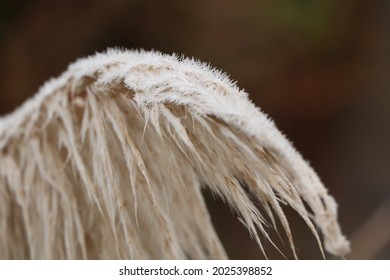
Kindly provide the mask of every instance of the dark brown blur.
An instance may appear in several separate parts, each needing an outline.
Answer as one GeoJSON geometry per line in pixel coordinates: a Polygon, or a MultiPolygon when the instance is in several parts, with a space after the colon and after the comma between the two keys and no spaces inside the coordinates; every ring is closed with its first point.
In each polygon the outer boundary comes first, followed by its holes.
{"type": "MultiPolygon", "coordinates": [[[[278,126],[310,162],[339,203],[339,216],[344,232],[352,242],[352,252],[346,259],[390,259],[390,0],[252,0],[240,1],[226,0],[170,1],[90,0],[86,1],[16,0],[2,0],[0,5],[0,116],[9,112],[35,93],[41,84],[64,71],[69,63],[80,57],[113,47],[153,49],[169,53],[175,52],[200,59],[230,74],[262,110],[273,118],[278,126]]],[[[212,202],[212,196],[207,194],[216,227],[232,259],[263,258],[256,245],[229,209],[220,202],[212,202]]],[[[296,214],[287,210],[300,259],[320,259],[321,255],[312,235],[296,214]]],[[[290,249],[273,233],[273,238],[287,257],[291,258],[290,249]]],[[[284,258],[264,241],[269,258],[284,258]]]]}

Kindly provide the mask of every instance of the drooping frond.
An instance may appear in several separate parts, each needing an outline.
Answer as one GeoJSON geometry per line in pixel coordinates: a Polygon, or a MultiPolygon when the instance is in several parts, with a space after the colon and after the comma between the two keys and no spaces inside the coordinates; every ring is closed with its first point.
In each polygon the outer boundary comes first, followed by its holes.
{"type": "Polygon", "coordinates": [[[266,220],[281,222],[295,257],[293,239],[287,219],[280,204],[288,204],[304,219],[322,248],[322,242],[316,228],[322,232],[325,249],[334,255],[344,255],[348,250],[348,243],[341,233],[337,219],[336,204],[312,169],[266,116],[248,100],[247,94],[241,91],[222,74],[196,61],[169,56],[154,52],[143,52],[111,50],[76,62],[60,77],[47,83],[34,97],[13,113],[0,119],[0,259],[97,259],[177,259],[222,259],[227,257],[213,227],[201,190],[201,186],[207,186],[233,208],[262,249],[258,233],[267,237],[266,220]]]}

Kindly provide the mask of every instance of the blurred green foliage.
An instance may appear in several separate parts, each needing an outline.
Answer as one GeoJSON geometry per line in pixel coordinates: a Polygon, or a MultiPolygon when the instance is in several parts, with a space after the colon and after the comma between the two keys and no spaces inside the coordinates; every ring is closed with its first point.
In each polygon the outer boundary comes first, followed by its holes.
{"type": "Polygon", "coordinates": [[[293,44],[299,51],[304,52],[321,53],[332,52],[339,47],[347,29],[349,17],[340,13],[340,4],[336,2],[327,0],[278,0],[272,1],[268,4],[269,14],[269,20],[274,24],[285,30],[288,35],[289,33],[293,44]]]}

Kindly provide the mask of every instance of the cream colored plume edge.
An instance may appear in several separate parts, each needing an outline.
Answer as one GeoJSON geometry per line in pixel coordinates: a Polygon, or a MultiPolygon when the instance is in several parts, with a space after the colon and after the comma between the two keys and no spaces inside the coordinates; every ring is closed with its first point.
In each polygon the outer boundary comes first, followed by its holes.
{"type": "Polygon", "coordinates": [[[349,243],[342,234],[337,219],[337,205],[313,170],[266,116],[248,100],[247,94],[239,89],[223,74],[197,61],[165,55],[155,52],[110,50],[75,62],[61,76],[46,83],[37,94],[14,112],[0,119],[0,259],[225,259],[227,255],[213,227],[202,193],[202,188],[208,188],[232,207],[263,250],[259,235],[269,238],[265,227],[281,224],[293,254],[297,257],[290,228],[281,204],[288,204],[302,217],[315,236],[322,252],[322,244],[317,229],[322,233],[325,250],[341,257],[349,251],[349,243]]]}

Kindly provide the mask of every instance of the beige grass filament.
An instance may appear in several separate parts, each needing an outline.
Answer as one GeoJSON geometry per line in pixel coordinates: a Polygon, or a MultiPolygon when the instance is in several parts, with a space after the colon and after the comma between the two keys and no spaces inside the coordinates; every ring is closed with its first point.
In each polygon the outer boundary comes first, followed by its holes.
{"type": "Polygon", "coordinates": [[[349,251],[348,242],[342,234],[337,219],[337,205],[313,170],[266,116],[248,100],[247,94],[241,91],[224,75],[196,61],[169,56],[154,52],[110,50],[78,61],[59,77],[45,84],[35,96],[13,113],[0,119],[0,259],[185,259],[223,259],[228,257],[215,232],[201,192],[201,186],[207,186],[236,210],[251,234],[262,248],[258,233],[268,237],[265,225],[266,215],[272,222],[279,218],[295,257],[293,237],[280,203],[288,204],[303,218],[323,248],[316,226],[322,232],[325,250],[340,257],[349,251]],[[255,203],[260,203],[263,211],[256,208],[255,203]],[[244,191],[243,183],[249,187],[244,191]]]}

